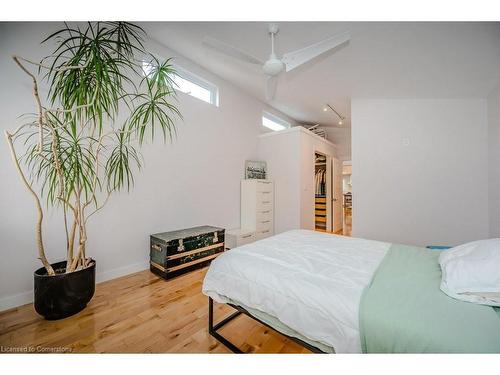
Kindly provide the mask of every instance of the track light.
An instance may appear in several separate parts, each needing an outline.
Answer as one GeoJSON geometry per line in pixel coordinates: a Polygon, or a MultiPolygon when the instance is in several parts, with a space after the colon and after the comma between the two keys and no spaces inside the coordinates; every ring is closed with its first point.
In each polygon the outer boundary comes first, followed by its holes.
{"type": "Polygon", "coordinates": [[[338,125],[342,125],[343,124],[343,120],[345,120],[345,117],[343,116],[338,112],[329,104],[327,103],[325,107],[323,109],[324,112],[328,111],[328,109],[331,109],[337,116],[339,118],[338,125]]]}

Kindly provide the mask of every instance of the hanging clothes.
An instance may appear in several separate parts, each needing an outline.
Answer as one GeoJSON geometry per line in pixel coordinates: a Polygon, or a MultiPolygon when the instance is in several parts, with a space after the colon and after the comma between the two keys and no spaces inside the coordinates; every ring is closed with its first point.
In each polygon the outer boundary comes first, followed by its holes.
{"type": "Polygon", "coordinates": [[[326,170],[324,170],[322,174],[321,192],[322,195],[326,195],[326,170]]]}
{"type": "Polygon", "coordinates": [[[317,171],[316,169],[315,180],[315,194],[318,195],[326,195],[326,170],[322,169],[318,169],[317,171]]]}

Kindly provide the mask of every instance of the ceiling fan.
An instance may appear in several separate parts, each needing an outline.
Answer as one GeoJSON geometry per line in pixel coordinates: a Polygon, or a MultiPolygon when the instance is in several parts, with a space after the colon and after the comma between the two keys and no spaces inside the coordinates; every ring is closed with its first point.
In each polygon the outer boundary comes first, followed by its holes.
{"type": "Polygon", "coordinates": [[[215,50],[245,62],[261,65],[264,73],[267,77],[266,92],[266,99],[270,100],[274,98],[277,87],[277,78],[280,73],[284,71],[288,72],[328,51],[349,41],[350,37],[349,31],[338,34],[316,43],[295,51],[283,54],[281,60],[276,54],[274,48],[275,37],[279,30],[278,25],[274,24],[270,24],[268,29],[271,39],[271,53],[267,61],[263,61],[239,49],[214,38],[206,36],[202,42],[207,46],[215,50]]]}

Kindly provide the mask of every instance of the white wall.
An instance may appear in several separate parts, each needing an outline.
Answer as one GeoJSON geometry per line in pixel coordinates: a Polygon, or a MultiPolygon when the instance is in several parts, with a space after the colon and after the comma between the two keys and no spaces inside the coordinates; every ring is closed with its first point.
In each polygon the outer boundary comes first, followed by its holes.
{"type": "Polygon", "coordinates": [[[461,100],[426,100],[356,99],[352,101],[353,225],[353,236],[416,245],[440,244],[451,245],[488,237],[488,203],[487,136],[486,101],[481,99],[461,100]]]}
{"type": "Polygon", "coordinates": [[[280,233],[287,230],[302,228],[303,229],[314,229],[314,198],[315,194],[314,177],[315,170],[314,161],[316,151],[329,156],[336,156],[335,145],[315,135],[301,127],[295,127],[281,132],[271,133],[259,136],[258,151],[259,158],[267,161],[269,178],[275,181],[275,232],[280,233]]]}
{"type": "MultiPolygon", "coordinates": [[[[240,211],[240,181],[244,176],[244,161],[257,157],[257,135],[262,134],[261,115],[263,109],[282,116],[295,125],[293,120],[277,112],[223,80],[173,52],[151,42],[153,52],[166,57],[177,56],[176,63],[219,86],[220,104],[218,108],[196,99],[180,93],[178,105],[185,121],[177,121],[178,137],[172,144],[165,145],[160,141],[142,148],[145,166],[136,176],[136,187],[129,193],[121,193],[112,197],[106,208],[89,221],[88,254],[97,260],[98,280],[104,280],[147,268],[149,253],[148,248],[149,234],[164,231],[206,224],[230,228],[239,226],[240,211]]],[[[0,144],[0,242],[0,310],[28,302],[32,299],[33,271],[41,265],[36,258],[34,236],[35,210],[33,200],[22,185],[9,157],[8,148],[2,137],[0,144]]],[[[39,45],[40,40],[61,24],[4,24],[0,26],[0,71],[3,79],[0,88],[0,128],[14,130],[20,114],[34,111],[29,79],[14,64],[9,57],[14,53],[37,60],[50,52],[39,45]]],[[[45,243],[49,260],[53,262],[63,259],[65,254],[62,221],[57,212],[48,211],[44,227],[45,243]]]]}
{"type": "Polygon", "coordinates": [[[489,178],[489,236],[496,238],[500,237],[500,84],[496,89],[492,91],[488,97],[488,139],[489,143],[488,154],[489,178]]]}
{"type": "Polygon", "coordinates": [[[300,151],[300,132],[295,128],[275,133],[271,133],[259,136],[258,145],[258,158],[267,161],[268,174],[268,178],[274,181],[275,189],[275,219],[275,233],[280,233],[287,230],[300,228],[300,151]]]}

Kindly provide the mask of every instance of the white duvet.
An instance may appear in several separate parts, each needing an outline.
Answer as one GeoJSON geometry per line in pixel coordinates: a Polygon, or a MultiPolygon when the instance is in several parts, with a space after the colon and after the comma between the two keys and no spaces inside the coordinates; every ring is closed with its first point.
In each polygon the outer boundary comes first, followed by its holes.
{"type": "Polygon", "coordinates": [[[278,319],[284,324],[310,340],[318,342],[333,348],[338,353],[361,353],[358,315],[361,296],[364,288],[368,286],[378,266],[389,248],[389,243],[345,237],[305,230],[293,230],[227,251],[213,261],[206,275],[203,285],[203,293],[222,303],[232,300],[261,311],[278,319]]]}

